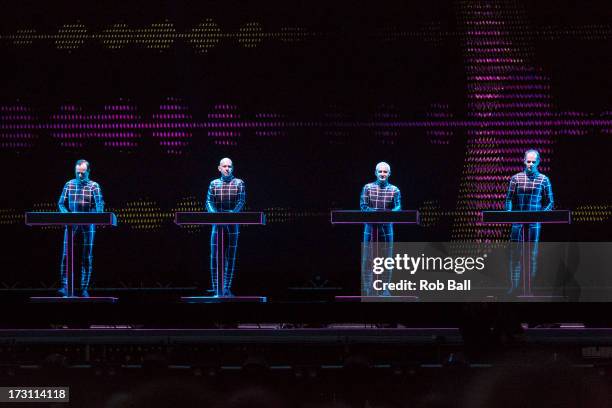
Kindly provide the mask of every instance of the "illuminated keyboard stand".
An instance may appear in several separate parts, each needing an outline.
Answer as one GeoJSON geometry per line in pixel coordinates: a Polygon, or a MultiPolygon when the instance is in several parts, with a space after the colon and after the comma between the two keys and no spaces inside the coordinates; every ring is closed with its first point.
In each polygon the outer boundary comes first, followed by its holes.
{"type": "MultiPolygon", "coordinates": [[[[349,210],[337,210],[331,212],[331,217],[330,221],[332,225],[347,225],[380,224],[397,224],[420,225],[419,211],[414,210],[392,211],[371,211],[349,210]]],[[[373,300],[384,302],[397,302],[418,301],[418,296],[335,296],[335,301],[348,302],[355,302],[373,300]]]]}
{"type": "Polygon", "coordinates": [[[482,224],[523,224],[522,232],[521,253],[522,266],[521,267],[523,294],[516,297],[528,300],[532,299],[535,300],[542,298],[562,298],[562,296],[540,296],[534,295],[532,291],[531,262],[531,251],[529,247],[531,242],[527,241],[528,225],[533,223],[548,224],[571,224],[571,210],[551,210],[549,211],[482,211],[482,224]]]}
{"type": "MultiPolygon", "coordinates": [[[[262,212],[177,212],[175,215],[175,224],[180,225],[265,225],[265,214],[262,212]]],[[[197,296],[181,297],[181,302],[192,303],[211,303],[234,302],[256,302],[263,303],[267,302],[267,297],[261,296],[223,296],[224,278],[225,262],[223,251],[223,247],[225,240],[225,232],[224,228],[219,228],[217,235],[217,266],[216,270],[217,276],[217,286],[215,296],[197,296]]]]}
{"type": "Polygon", "coordinates": [[[117,219],[114,213],[108,212],[99,212],[95,213],[87,212],[25,212],[25,224],[29,226],[67,226],[69,239],[67,243],[66,256],[67,291],[66,296],[44,297],[30,297],[31,302],[68,303],[76,302],[93,303],[116,303],[117,297],[107,297],[93,296],[87,297],[75,296],[74,291],[74,227],[82,225],[111,226],[117,226],[117,219]]]}

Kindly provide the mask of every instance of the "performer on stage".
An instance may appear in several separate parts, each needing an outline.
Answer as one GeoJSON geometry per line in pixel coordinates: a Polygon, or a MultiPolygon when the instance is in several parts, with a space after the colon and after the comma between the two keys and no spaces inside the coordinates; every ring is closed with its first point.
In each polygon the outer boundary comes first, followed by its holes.
{"type": "MultiPolygon", "coordinates": [[[[66,183],[58,200],[58,207],[61,212],[103,212],[105,207],[101,189],[99,184],[89,179],[90,165],[88,161],[80,159],[75,164],[75,178],[66,183]]],[[[95,225],[80,225],[74,227],[73,232],[75,240],[75,253],[79,254],[78,247],[82,255],[75,257],[81,261],[80,296],[89,297],[88,291],[92,272],[93,250],[95,231],[95,225]]],[[[67,296],[67,247],[69,240],[67,227],[64,232],[63,251],[61,263],[60,279],[61,285],[58,293],[63,296],[67,296]]]]}
{"type": "MultiPolygon", "coordinates": [[[[360,198],[360,207],[362,211],[401,211],[401,196],[399,188],[389,183],[388,180],[391,174],[391,169],[389,164],[385,162],[381,162],[376,165],[375,171],[376,181],[365,185],[362,190],[360,198]]],[[[373,275],[372,268],[373,256],[393,257],[393,224],[365,224],[363,240],[364,246],[364,251],[362,255],[362,290],[364,294],[369,295],[373,293],[372,280],[373,275]],[[374,253],[378,250],[378,254],[374,253]]],[[[388,282],[392,281],[390,272],[384,279],[388,282]]]]}
{"type": "MultiPolygon", "coordinates": [[[[206,208],[208,212],[240,212],[245,204],[246,196],[245,183],[240,179],[233,177],[233,162],[228,158],[222,158],[219,164],[218,169],[221,174],[220,178],[214,180],[210,183],[206,199],[206,208]]],[[[231,287],[234,271],[239,232],[239,225],[213,225],[210,240],[210,265],[212,288],[215,293],[217,293],[218,284],[217,279],[217,251],[222,248],[217,248],[217,235],[220,228],[224,228],[227,239],[222,250],[225,260],[225,270],[222,271],[224,286],[219,292],[224,296],[232,296],[231,287]]]]}
{"type": "MultiPolygon", "coordinates": [[[[554,203],[552,188],[549,178],[538,171],[538,166],[540,162],[540,155],[538,151],[532,149],[525,152],[524,159],[525,170],[512,176],[510,180],[505,202],[505,211],[547,211],[553,209],[554,203]]],[[[537,263],[538,245],[541,226],[540,222],[526,225],[522,224],[513,224],[511,232],[511,242],[529,242],[531,251],[530,264],[531,277],[534,278],[537,272],[537,263]]],[[[511,252],[510,278],[511,282],[509,293],[513,292],[518,288],[521,274],[521,247],[515,243],[511,252]]]]}

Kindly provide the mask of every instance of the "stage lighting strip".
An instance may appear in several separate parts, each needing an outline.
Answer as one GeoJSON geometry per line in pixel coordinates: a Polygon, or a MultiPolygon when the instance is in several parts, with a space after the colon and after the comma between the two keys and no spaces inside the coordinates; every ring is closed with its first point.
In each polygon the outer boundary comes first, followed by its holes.
{"type": "Polygon", "coordinates": [[[216,22],[211,19],[206,19],[187,32],[178,32],[173,23],[166,19],[162,22],[153,23],[147,27],[141,28],[131,28],[128,24],[123,22],[115,23],[100,32],[92,32],[81,21],[65,24],[59,28],[56,34],[43,34],[32,28],[19,29],[15,33],[0,35],[0,40],[4,40],[4,45],[12,45],[18,47],[30,47],[36,42],[45,41],[53,43],[58,50],[71,52],[82,47],[87,43],[98,42],[110,50],[119,50],[131,45],[140,45],[152,50],[162,51],[167,50],[174,46],[177,41],[182,41],[192,46],[197,52],[204,53],[218,46],[222,40],[234,40],[246,49],[260,46],[264,40],[275,40],[287,43],[294,43],[321,36],[320,33],[312,32],[302,27],[294,26],[281,27],[278,31],[265,32],[261,22],[247,22],[240,27],[237,32],[223,32],[216,22]]]}
{"type": "MultiPolygon", "coordinates": [[[[170,49],[179,41],[189,44],[199,53],[205,53],[218,46],[222,41],[235,40],[245,48],[254,48],[260,46],[264,40],[275,40],[287,43],[299,43],[309,39],[324,39],[339,33],[326,33],[312,31],[304,27],[294,26],[285,26],[276,31],[265,32],[262,22],[253,21],[242,24],[237,32],[224,32],[212,18],[206,18],[191,29],[184,32],[177,31],[173,23],[169,20],[153,23],[146,27],[134,28],[124,22],[113,23],[99,32],[93,32],[79,20],[62,25],[55,34],[40,33],[34,28],[21,28],[12,33],[0,35],[0,39],[4,44],[21,48],[30,47],[36,42],[50,42],[59,50],[71,52],[89,43],[97,42],[112,51],[120,50],[130,45],[143,46],[148,49],[162,51],[170,49]]],[[[442,27],[442,23],[438,21],[422,22],[415,28],[406,29],[395,25],[388,25],[374,31],[357,34],[387,42],[421,40],[436,46],[451,38],[461,37],[463,33],[450,31],[442,27]]],[[[554,41],[572,39],[603,41],[612,39],[612,26],[608,24],[586,24],[582,25],[562,26],[545,25],[535,29],[534,36],[539,40],[554,41]]],[[[485,38],[485,44],[493,46],[489,52],[503,51],[507,42],[495,38],[488,40],[496,34],[488,31],[479,33],[485,38]]],[[[480,27],[484,25],[493,26],[504,24],[494,20],[475,22],[475,26],[480,27]]],[[[497,13],[517,19],[517,13],[497,9],[497,13]]]]}
{"type": "Polygon", "coordinates": [[[174,213],[170,211],[163,211],[154,200],[140,199],[135,201],[129,202],[122,208],[108,208],[108,210],[116,213],[118,219],[123,224],[137,230],[158,230],[164,223],[168,223],[172,221],[174,217],[174,213]]]}
{"type": "MultiPolygon", "coordinates": [[[[283,113],[254,113],[254,118],[244,118],[235,104],[215,104],[205,121],[195,121],[189,107],[180,98],[170,97],[160,104],[157,113],[153,113],[150,120],[144,119],[138,108],[126,99],[121,99],[116,103],[104,105],[102,113],[84,113],[81,106],[65,103],[46,120],[42,119],[27,106],[21,103],[0,106],[0,149],[17,152],[30,150],[43,141],[47,133],[55,143],[69,151],[80,150],[88,144],[96,143],[115,151],[128,153],[140,148],[147,138],[153,138],[162,151],[171,155],[179,155],[192,148],[195,133],[206,132],[207,139],[214,144],[237,146],[245,133],[262,137],[287,137],[292,129],[320,129],[328,144],[345,144],[349,135],[360,129],[369,129],[381,144],[394,145],[400,137],[407,137],[404,129],[424,129],[432,144],[448,145],[457,130],[465,130],[468,134],[469,155],[483,155],[479,162],[500,171],[520,169],[520,157],[513,156],[529,147],[538,147],[542,152],[544,160],[541,170],[545,172],[552,150],[553,136],[578,136],[594,132],[612,134],[612,117],[607,110],[597,118],[591,113],[538,111],[531,107],[519,112],[514,109],[502,109],[492,101],[489,108],[483,102],[469,111],[469,120],[456,120],[446,104],[432,104],[422,120],[409,120],[401,118],[396,108],[387,106],[374,114],[371,120],[352,120],[343,114],[333,113],[325,114],[322,120],[289,120],[283,113]],[[489,118],[481,114],[492,112],[489,118]],[[492,164],[504,164],[504,168],[492,164]],[[503,163],[497,160],[503,156],[503,163]]],[[[479,82],[478,76],[468,76],[470,82],[479,82]]],[[[529,75],[525,81],[537,81],[529,75]]],[[[465,172],[465,177],[471,177],[471,172],[465,172]]]]}
{"type": "Polygon", "coordinates": [[[601,222],[609,221],[612,217],[612,204],[586,204],[586,205],[578,205],[572,213],[572,222],[578,223],[601,222]]]}

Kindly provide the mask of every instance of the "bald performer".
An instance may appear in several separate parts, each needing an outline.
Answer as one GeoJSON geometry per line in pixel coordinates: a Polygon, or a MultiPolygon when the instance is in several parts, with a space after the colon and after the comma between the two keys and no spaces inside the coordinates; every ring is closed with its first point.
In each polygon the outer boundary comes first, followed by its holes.
{"type": "MultiPolygon", "coordinates": [[[[376,181],[365,185],[362,190],[360,200],[360,205],[361,211],[401,211],[401,196],[399,188],[389,183],[388,180],[391,174],[391,169],[389,164],[385,162],[381,162],[376,165],[375,171],[376,181]]],[[[374,249],[382,250],[383,253],[377,256],[392,257],[393,247],[393,224],[365,224],[363,240],[365,252],[362,255],[362,279],[363,291],[367,294],[371,294],[373,290],[372,285],[372,262],[374,249]]],[[[391,275],[385,277],[388,283],[391,279],[391,275]]]]}
{"type": "MultiPolygon", "coordinates": [[[[516,174],[511,177],[506,197],[505,206],[506,211],[550,211],[555,207],[551,182],[548,177],[538,171],[538,167],[540,163],[540,153],[533,148],[525,152],[523,160],[525,166],[524,171],[516,174]]],[[[510,284],[509,294],[514,293],[519,287],[523,263],[522,252],[522,245],[516,243],[529,242],[529,247],[531,251],[529,268],[531,279],[536,278],[537,270],[538,242],[540,238],[541,224],[536,222],[529,224],[513,224],[511,231],[511,242],[515,242],[512,246],[511,257],[510,284]]]]}
{"type": "MultiPolygon", "coordinates": [[[[210,259],[210,266],[212,289],[215,293],[219,293],[224,297],[233,296],[231,288],[234,272],[239,232],[239,225],[213,225],[211,234],[210,245],[211,250],[210,259]],[[226,229],[224,234],[227,238],[223,244],[222,253],[224,257],[225,270],[223,272],[223,288],[218,288],[217,275],[217,236],[220,228],[226,229]]],[[[233,172],[234,169],[232,161],[228,158],[221,159],[218,167],[221,177],[210,182],[206,199],[206,208],[208,212],[240,212],[244,206],[246,197],[245,183],[240,179],[234,177],[233,172]]]]}

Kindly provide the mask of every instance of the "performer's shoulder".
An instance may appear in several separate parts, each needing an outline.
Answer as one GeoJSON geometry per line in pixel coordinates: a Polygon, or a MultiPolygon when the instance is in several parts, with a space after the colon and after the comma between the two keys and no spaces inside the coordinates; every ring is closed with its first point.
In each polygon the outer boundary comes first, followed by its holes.
{"type": "Polygon", "coordinates": [[[523,177],[525,177],[525,173],[523,172],[519,172],[511,176],[510,180],[513,181],[515,181],[523,177]]]}
{"type": "Polygon", "coordinates": [[[92,180],[90,180],[90,186],[93,188],[100,188],[100,187],[99,183],[92,180]]]}
{"type": "Polygon", "coordinates": [[[390,184],[389,187],[394,191],[399,192],[400,190],[397,186],[390,184]]]}
{"type": "Polygon", "coordinates": [[[235,185],[236,184],[245,184],[244,180],[238,178],[234,178],[235,185]]]}
{"type": "Polygon", "coordinates": [[[372,183],[368,183],[363,186],[363,189],[369,189],[373,188],[376,183],[374,182],[370,182],[372,183]]]}
{"type": "Polygon", "coordinates": [[[213,179],[209,184],[209,186],[214,186],[220,183],[221,183],[221,179],[217,178],[219,179],[213,179]]]}
{"type": "Polygon", "coordinates": [[[543,174],[541,172],[540,175],[539,175],[543,183],[546,182],[550,183],[550,179],[548,178],[549,177],[543,174]]]}

